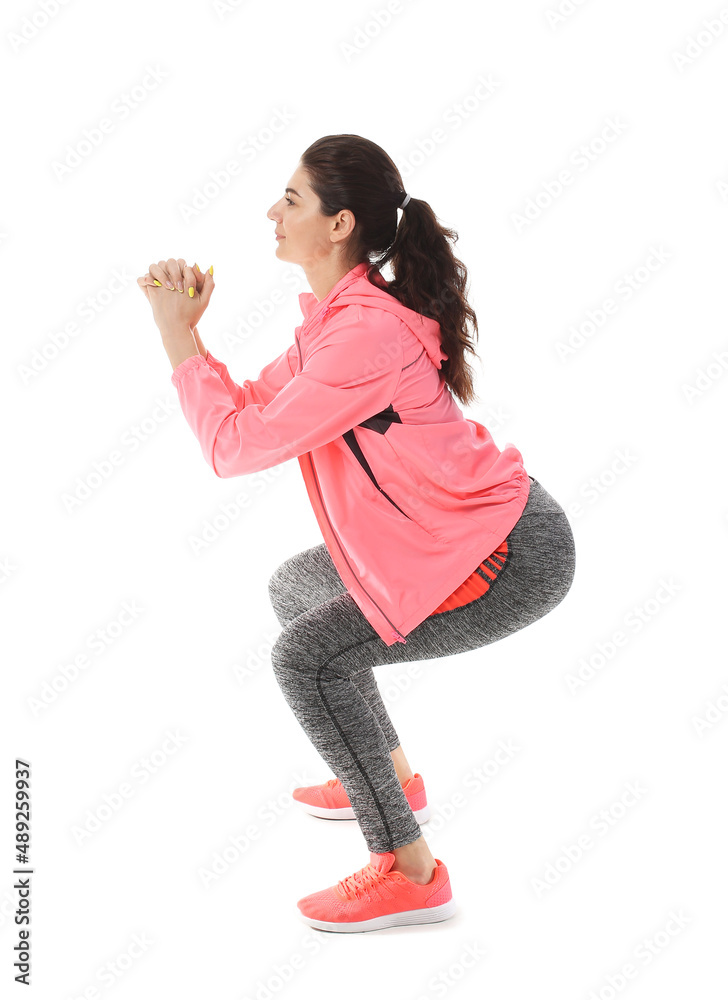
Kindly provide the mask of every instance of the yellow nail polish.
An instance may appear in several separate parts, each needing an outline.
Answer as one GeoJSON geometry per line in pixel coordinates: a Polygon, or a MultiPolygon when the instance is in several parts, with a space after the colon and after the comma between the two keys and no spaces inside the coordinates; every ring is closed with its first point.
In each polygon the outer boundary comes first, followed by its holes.
{"type": "Polygon", "coordinates": [[[213,275],[213,266],[211,265],[209,269],[210,276],[211,275],[213,275]]]}
{"type": "Polygon", "coordinates": [[[154,279],[154,284],[161,287],[161,282],[160,282],[156,279],[154,279]]]}
{"type": "Polygon", "coordinates": [[[191,285],[188,290],[189,295],[190,297],[194,297],[194,289],[191,285]]]}
{"type": "Polygon", "coordinates": [[[199,267],[197,263],[195,263],[192,269],[197,268],[199,272],[199,267]]]}

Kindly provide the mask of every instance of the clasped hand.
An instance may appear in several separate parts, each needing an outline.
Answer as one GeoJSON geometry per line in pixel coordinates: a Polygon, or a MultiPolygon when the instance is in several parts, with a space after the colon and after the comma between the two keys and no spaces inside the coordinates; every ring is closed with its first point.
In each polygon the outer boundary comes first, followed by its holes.
{"type": "Polygon", "coordinates": [[[214,287],[214,279],[209,270],[203,274],[197,265],[191,267],[182,259],[171,259],[150,264],[148,273],[136,280],[150,304],[155,322],[162,334],[185,328],[193,330],[207,307],[214,287]]]}

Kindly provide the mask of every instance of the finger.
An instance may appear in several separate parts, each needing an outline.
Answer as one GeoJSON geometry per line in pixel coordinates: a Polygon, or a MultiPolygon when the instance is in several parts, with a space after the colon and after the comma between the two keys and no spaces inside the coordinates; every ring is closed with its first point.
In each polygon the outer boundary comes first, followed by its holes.
{"type": "Polygon", "coordinates": [[[183,278],[185,295],[186,293],[190,298],[199,297],[197,289],[197,279],[194,271],[192,267],[186,264],[183,269],[183,278]]]}
{"type": "Polygon", "coordinates": [[[184,288],[183,269],[186,262],[182,259],[178,259],[170,258],[167,262],[167,268],[170,279],[178,291],[182,292],[184,288]]]}
{"type": "Polygon", "coordinates": [[[179,264],[177,259],[171,258],[166,261],[159,262],[165,269],[172,286],[176,290],[181,291],[182,277],[179,264]]]}
{"type": "Polygon", "coordinates": [[[157,264],[151,263],[149,267],[149,272],[153,279],[157,279],[161,284],[163,286],[170,289],[174,287],[170,279],[166,269],[166,262],[161,261],[157,264]]]}
{"type": "Polygon", "coordinates": [[[204,282],[205,276],[201,269],[196,262],[193,269],[196,279],[196,285],[197,291],[201,294],[204,286],[204,282]]]}
{"type": "Polygon", "coordinates": [[[213,276],[210,274],[208,269],[204,275],[204,285],[200,294],[200,298],[203,306],[207,308],[213,289],[214,291],[215,284],[213,276]]]}

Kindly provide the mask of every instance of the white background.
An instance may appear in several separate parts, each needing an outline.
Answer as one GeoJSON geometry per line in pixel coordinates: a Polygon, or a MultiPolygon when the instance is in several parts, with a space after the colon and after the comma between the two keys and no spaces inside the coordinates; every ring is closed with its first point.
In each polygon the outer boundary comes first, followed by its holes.
{"type": "Polygon", "coordinates": [[[0,887],[1,990],[21,994],[13,979],[13,767],[16,756],[32,762],[32,995],[45,998],[269,998],[273,996],[575,998],[724,997],[728,684],[724,647],[726,528],[725,403],[728,369],[725,298],[728,161],[724,128],[728,7],[681,2],[584,0],[581,4],[533,3],[225,3],[49,2],[4,5],[2,202],[0,236],[5,308],[1,385],[3,467],[0,605],[3,641],[0,887]],[[422,832],[449,869],[459,914],[440,924],[347,935],[313,931],[300,920],[295,901],[363,867],[369,855],[357,823],[326,823],[300,812],[289,791],[331,777],[286,704],[270,668],[270,649],[280,629],[266,593],[269,575],[289,555],[322,541],[296,461],[233,481],[216,479],[182,415],[157,327],[135,278],[170,255],[215,268],[216,290],[199,332],[240,383],[291,344],[306,275],[278,259],[268,208],[279,199],[305,148],[322,135],[362,134],[390,152],[409,190],[457,232],[480,328],[478,390],[485,403],[464,413],[521,450],[526,467],[569,513],[578,551],[572,592],[553,613],[505,641],[452,658],[376,669],[378,680],[411,766],[424,775],[433,816],[422,832]],[[197,553],[191,543],[227,504],[239,514],[197,553]],[[501,739],[519,748],[506,765],[492,765],[501,739]],[[115,450],[124,458],[106,477],[92,475],[115,450]],[[234,158],[241,168],[223,187],[212,182],[234,158]],[[226,852],[220,873],[206,886],[200,873],[226,852]],[[610,297],[617,306],[602,324],[588,322],[610,297]]]}

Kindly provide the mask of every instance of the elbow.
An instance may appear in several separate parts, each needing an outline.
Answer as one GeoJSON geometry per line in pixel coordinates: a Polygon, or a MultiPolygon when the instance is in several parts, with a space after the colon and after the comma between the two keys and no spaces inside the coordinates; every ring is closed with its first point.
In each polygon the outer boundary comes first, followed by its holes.
{"type": "Polygon", "coordinates": [[[256,450],[244,451],[240,448],[229,448],[213,445],[206,457],[207,461],[218,479],[228,479],[252,474],[263,470],[280,462],[279,458],[272,459],[269,453],[256,450]]]}
{"type": "Polygon", "coordinates": [[[219,468],[215,461],[214,454],[214,447],[208,456],[206,455],[207,464],[209,465],[216,477],[222,479],[227,478],[224,471],[219,468]]]}
{"type": "Polygon", "coordinates": [[[214,454],[211,454],[208,460],[208,463],[212,469],[216,477],[220,479],[228,479],[247,474],[248,470],[234,462],[220,462],[220,460],[215,460],[214,454]]]}
{"type": "Polygon", "coordinates": [[[235,475],[238,473],[231,473],[227,468],[223,467],[222,469],[217,466],[213,461],[210,461],[210,465],[216,477],[220,479],[224,479],[231,478],[235,475]]]}

